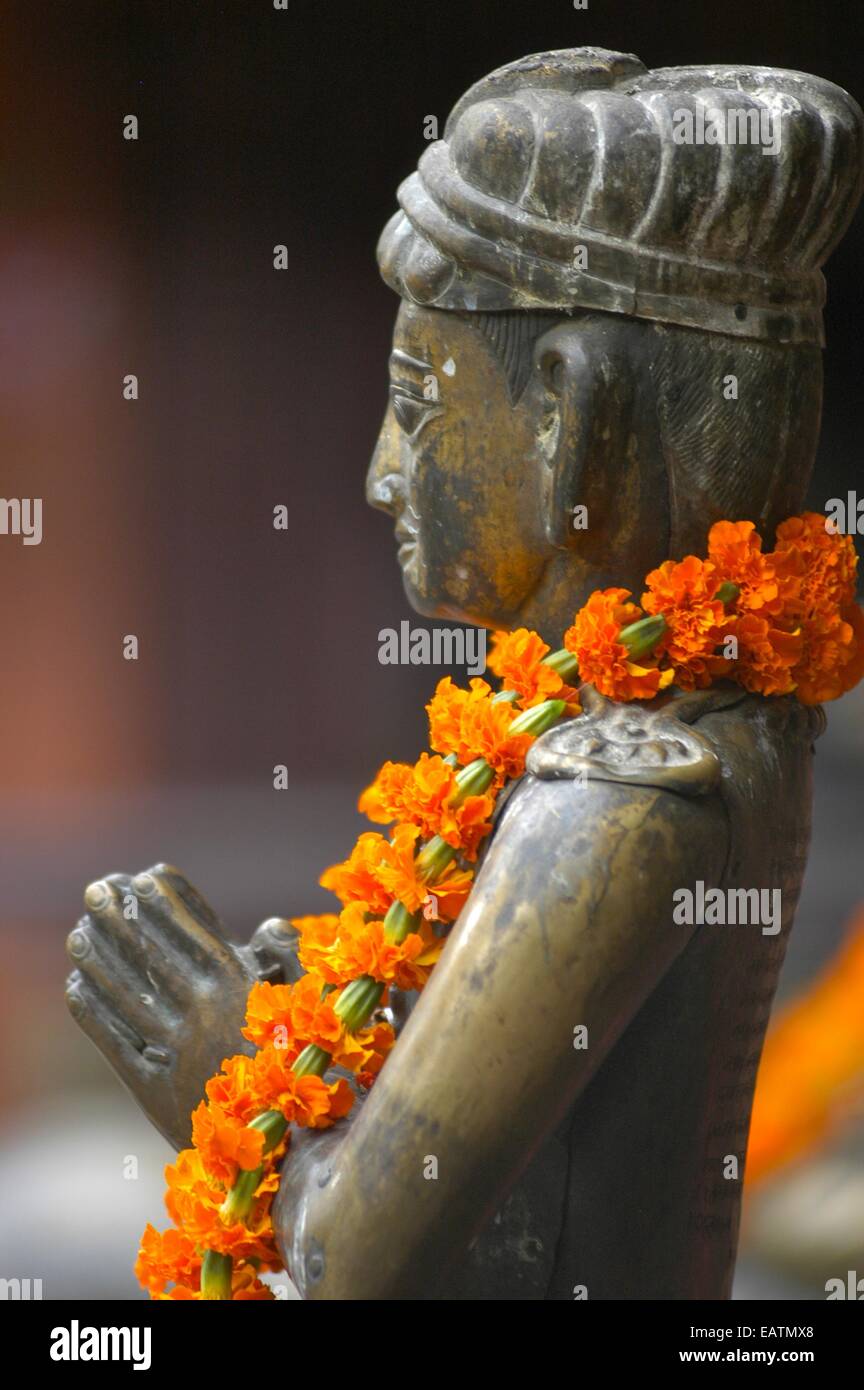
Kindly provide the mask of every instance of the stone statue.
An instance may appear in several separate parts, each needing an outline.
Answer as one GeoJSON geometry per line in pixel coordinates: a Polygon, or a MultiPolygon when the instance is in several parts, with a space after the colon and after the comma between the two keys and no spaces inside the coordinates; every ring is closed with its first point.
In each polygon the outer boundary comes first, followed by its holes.
{"type": "MultiPolygon", "coordinates": [[[[802,507],[820,426],[822,264],[843,234],[861,191],[862,112],[842,90],[809,75],[754,67],[647,69],[633,56],[586,48],[531,56],[498,70],[467,92],[400,192],[400,206],[378,245],[382,275],[401,297],[391,360],[390,402],[368,478],[368,501],[393,515],[408,598],[421,613],[495,627],[533,626],[554,646],[591,590],[617,584],[641,593],[645,573],[665,559],[704,553],[708,526],[721,517],[753,520],[770,546],[776,523],[802,507]]],[[[822,715],[789,698],[767,699],[725,685],[617,707],[586,688],[583,713],[535,742],[525,776],[501,805],[472,893],[426,991],[400,1003],[400,1041],[367,1100],[330,1131],[295,1134],[276,1208],[280,1245],[304,1298],[721,1299],[730,1295],[752,1093],[762,1040],[802,880],[809,836],[811,753],[822,715]],[[781,889],[783,918],[775,926],[675,924],[672,894],[701,888],[781,889]],[[428,1157],[437,1157],[437,1179],[423,1176],[428,1157]]],[[[274,919],[240,949],[178,871],[162,866],[129,879],[117,874],[86,889],[87,915],[71,935],[70,1009],[163,1134],[181,1147],[208,1075],[242,1046],[239,1030],[250,980],[297,978],[289,923],[274,919]],[[138,921],[123,917],[127,893],[138,897],[138,921]]]]}

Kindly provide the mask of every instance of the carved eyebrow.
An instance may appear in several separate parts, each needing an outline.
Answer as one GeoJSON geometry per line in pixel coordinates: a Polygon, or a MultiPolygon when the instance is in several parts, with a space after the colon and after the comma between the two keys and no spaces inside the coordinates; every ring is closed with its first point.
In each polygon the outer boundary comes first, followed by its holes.
{"type": "Polygon", "coordinates": [[[399,379],[391,378],[390,387],[390,391],[391,395],[400,394],[408,397],[421,403],[430,403],[422,388],[411,382],[407,382],[399,379]]]}
{"type": "Polygon", "coordinates": [[[433,372],[432,364],[413,357],[399,349],[394,349],[391,354],[390,361],[392,366],[397,366],[406,367],[415,371],[422,372],[433,372]]]}
{"type": "Polygon", "coordinates": [[[431,373],[433,380],[437,381],[432,365],[424,360],[416,358],[397,348],[390,353],[390,397],[398,424],[409,440],[415,440],[429,421],[442,413],[442,406],[436,390],[433,400],[426,396],[427,375],[431,373]],[[404,368],[413,374],[414,380],[404,378],[404,368]],[[424,377],[422,388],[416,380],[418,373],[424,377]],[[412,409],[420,414],[411,414],[412,409]]]}
{"type": "Polygon", "coordinates": [[[435,375],[431,364],[423,360],[414,357],[400,349],[393,349],[390,358],[391,392],[399,392],[422,404],[430,404],[425,392],[425,377],[429,374],[435,375]],[[401,379],[401,374],[397,376],[397,371],[401,368],[407,368],[414,373],[422,374],[424,378],[424,387],[420,387],[414,381],[401,379]]]}

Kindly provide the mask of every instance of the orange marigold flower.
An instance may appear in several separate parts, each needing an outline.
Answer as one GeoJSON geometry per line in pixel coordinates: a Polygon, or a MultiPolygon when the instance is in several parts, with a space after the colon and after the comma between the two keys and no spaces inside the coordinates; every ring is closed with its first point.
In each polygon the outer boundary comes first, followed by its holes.
{"type": "Polygon", "coordinates": [[[819,611],[837,610],[852,603],[855,597],[858,558],[851,536],[842,535],[828,528],[828,521],[822,514],[808,512],[791,518],[778,526],[775,559],[786,581],[797,579],[798,592],[795,598],[800,606],[798,615],[803,616],[819,611]]]}
{"type": "Polygon", "coordinates": [[[291,920],[299,935],[298,961],[307,972],[314,973],[328,983],[339,985],[347,981],[332,968],[331,962],[334,958],[338,961],[338,945],[340,926],[340,914],[326,914],[319,916],[307,916],[291,920]]]}
{"type": "Polygon", "coordinates": [[[708,539],[708,556],[715,569],[718,584],[727,581],[735,583],[741,591],[735,603],[736,612],[756,612],[764,617],[775,617],[783,611],[784,603],[773,557],[762,553],[762,540],[751,521],[734,522],[719,521],[710,528],[708,539]]]}
{"type": "Polygon", "coordinates": [[[415,764],[385,762],[375,780],[361,795],[358,802],[358,809],[378,824],[389,824],[395,821],[404,821],[417,824],[427,839],[438,830],[429,828],[440,819],[442,806],[456,791],[456,770],[439,756],[423,753],[415,764]]]}
{"type": "Polygon", "coordinates": [[[450,677],[445,677],[439,683],[428,707],[431,746],[444,755],[454,754],[462,766],[482,757],[496,773],[495,785],[500,786],[506,780],[522,777],[527,752],[534,740],[531,734],[510,734],[510,726],[515,718],[512,708],[505,702],[494,703],[492,687],[479,678],[473,678],[467,691],[455,685],[450,677]]]}
{"type": "Polygon", "coordinates": [[[491,833],[492,827],[491,817],[495,807],[495,798],[491,791],[484,794],[467,796],[456,808],[445,806],[441,821],[435,830],[430,832],[428,839],[436,834],[447,843],[459,851],[467,861],[474,862],[484,839],[491,833]]]}
{"type": "Polygon", "coordinates": [[[356,1073],[357,1079],[361,1086],[368,1090],[379,1073],[395,1043],[395,1033],[390,1023],[380,1022],[361,1036],[367,1039],[369,1047],[369,1057],[364,1067],[356,1073]]]}
{"type": "Polygon", "coordinates": [[[859,613],[854,604],[857,557],[851,539],[827,529],[825,516],[810,512],[790,518],[778,527],[776,551],[769,555],[761,554],[761,541],[751,522],[717,522],[709,536],[709,553],[723,579],[732,579],[742,590],[734,606],[741,617],[734,630],[739,642],[739,661],[734,676],[748,689],[770,696],[795,692],[803,704],[815,704],[838,697],[860,680],[864,669],[859,613]]]}
{"type": "MultiPolygon", "coordinates": [[[[412,913],[417,911],[429,897],[430,888],[418,874],[415,853],[420,828],[410,824],[398,824],[388,839],[374,831],[361,834],[348,860],[327,870],[321,877],[321,885],[335,892],[345,906],[362,902],[364,911],[374,917],[385,916],[393,901],[399,901],[412,913]]],[[[472,875],[470,870],[450,867],[433,887],[439,903],[439,915],[450,920],[459,910],[470,889],[472,875]]],[[[300,956],[305,965],[310,956],[305,952],[300,956]]]]}
{"type": "Polygon", "coordinates": [[[386,936],[381,919],[368,919],[364,903],[347,905],[339,919],[339,929],[334,939],[328,933],[321,939],[311,923],[302,933],[299,957],[305,968],[314,970],[329,982],[340,985],[367,974],[385,984],[394,983],[404,989],[421,989],[445,942],[436,936],[428,923],[423,920],[418,931],[409,933],[401,943],[395,943],[386,936]]]}
{"type": "Polygon", "coordinates": [[[826,529],[826,517],[810,512],[789,519],[779,527],[775,559],[783,587],[784,611],[788,625],[795,625],[801,634],[801,656],[793,674],[799,700],[808,705],[838,698],[861,679],[864,666],[864,641],[861,630],[861,614],[854,602],[858,558],[851,538],[826,529]]]}
{"type": "Polygon", "coordinates": [[[342,1034],[342,1025],[335,1013],[332,998],[322,997],[324,980],[308,973],[290,985],[274,985],[269,982],[259,982],[253,985],[248,998],[246,1024],[242,1031],[244,1037],[261,1047],[272,1044],[285,1053],[290,1064],[306,1045],[312,1043],[330,1052],[342,1034]]]}
{"type": "Polygon", "coordinates": [[[425,840],[438,835],[471,859],[475,859],[480,842],[491,830],[491,815],[494,808],[494,797],[490,794],[468,797],[459,805],[455,805],[459,795],[456,770],[439,756],[423,753],[414,766],[390,762],[384,764],[375,780],[359,798],[358,809],[374,821],[384,824],[400,821],[416,825],[425,840]]]}
{"type": "Polygon", "coordinates": [[[242,1124],[247,1124],[260,1113],[261,1107],[254,1082],[253,1059],[242,1054],[223,1060],[221,1071],[205,1084],[206,1096],[225,1113],[242,1124]]]}
{"type": "Polygon", "coordinates": [[[802,621],[803,655],[793,673],[797,697],[805,705],[813,705],[837,699],[857,684],[864,675],[864,611],[854,603],[846,606],[831,619],[806,619],[802,621]]]}
{"type": "MultiPolygon", "coordinates": [[[[399,901],[412,913],[417,912],[428,899],[431,887],[418,875],[416,853],[420,833],[418,827],[408,824],[398,824],[392,832],[390,841],[384,841],[376,867],[379,882],[389,895],[389,901],[399,901]]],[[[458,913],[470,889],[473,876],[471,871],[450,865],[433,886],[439,906],[439,917],[450,919],[458,913]]]]}
{"type": "MultiPolygon", "coordinates": [[[[165,1169],[167,1185],[166,1206],[172,1219],[199,1249],[212,1249],[239,1259],[258,1259],[264,1267],[278,1269],[281,1265],[273,1236],[269,1213],[273,1195],[278,1185],[278,1173],[271,1162],[256,1191],[248,1219],[226,1225],[219,1211],[226,1195],[225,1188],[210,1177],[200,1154],[194,1149],[180,1151],[174,1164],[165,1169]]],[[[275,1162],[282,1152],[281,1146],[267,1157],[275,1162]]]]}
{"type": "Polygon", "coordinates": [[[193,1242],[184,1232],[175,1229],[159,1232],[149,1223],[143,1233],[134,1272],[139,1283],[154,1297],[161,1296],[168,1284],[186,1285],[193,1290],[199,1288],[202,1259],[193,1242]]]}
{"type": "MultiPolygon", "coordinates": [[[[474,874],[473,869],[460,869],[453,866],[446,874],[430,885],[421,904],[424,908],[428,906],[432,913],[432,919],[451,924],[459,915],[471,890],[474,874]]],[[[442,944],[436,937],[434,949],[440,950],[442,944]]]]}
{"type": "Polygon", "coordinates": [[[297,953],[298,961],[305,971],[320,975],[325,982],[339,984],[341,980],[323,972],[317,963],[318,959],[325,959],[338,939],[340,918],[338,913],[309,915],[292,919],[291,924],[297,931],[299,940],[297,953]]]}
{"type": "Polygon", "coordinates": [[[333,1063],[359,1075],[377,1074],[392,1047],[395,1037],[392,1026],[384,1021],[371,1028],[363,1029],[353,1034],[346,1031],[332,1054],[333,1063]]]}
{"type": "MultiPolygon", "coordinates": [[[[341,1021],[337,1016],[333,1007],[334,1001],[330,995],[322,997],[325,982],[319,977],[308,973],[291,986],[291,1011],[294,1036],[305,1044],[312,1043],[327,1051],[332,1051],[332,1046],[339,1042],[343,1030],[341,1021]]],[[[282,1047],[282,1037],[277,1037],[278,1046],[282,1047]]]]}
{"type": "Polygon", "coordinates": [[[266,1108],[278,1109],[288,1121],[308,1128],[326,1128],[349,1111],[353,1103],[353,1093],[347,1082],[341,1078],[331,1085],[316,1075],[297,1076],[286,1061],[281,1050],[268,1046],[261,1050],[254,1060],[260,1096],[266,1099],[266,1108]]]}
{"type": "Polygon", "coordinates": [[[258,1278],[255,1267],[243,1262],[239,1268],[235,1267],[232,1276],[232,1301],[273,1301],[275,1296],[272,1290],[258,1278]]]}
{"type": "Polygon", "coordinates": [[[252,985],[247,1000],[245,1025],[241,1030],[242,1035],[259,1048],[272,1042],[280,1029],[280,1041],[293,1041],[292,1002],[292,986],[281,984],[275,985],[269,982],[257,982],[252,985]]]}
{"type": "Polygon", "coordinates": [[[486,666],[501,680],[502,689],[518,691],[520,707],[527,709],[549,699],[562,699],[568,704],[567,715],[573,718],[581,712],[577,690],[567,685],[555,670],[542,662],[551,649],[536,632],[521,627],[511,632],[495,631],[486,666]]]}
{"type": "Polygon", "coordinates": [[[744,613],[735,621],[734,632],[738,645],[738,656],[733,677],[746,689],[755,693],[778,696],[791,693],[795,687],[793,669],[801,654],[801,633],[789,633],[772,625],[772,620],[753,613],[744,613]]]}
{"type": "Polygon", "coordinates": [[[462,750],[462,713],[469,699],[484,700],[491,696],[492,688],[484,681],[478,678],[472,679],[469,691],[457,686],[449,676],[438,682],[433,699],[427,704],[426,709],[429,719],[430,743],[433,748],[445,756],[455,755],[458,762],[465,764],[473,760],[473,753],[460,757],[462,750]]]}
{"type": "Polygon", "coordinates": [[[371,913],[385,915],[393,900],[393,894],[382,886],[380,875],[380,865],[390,854],[389,841],[378,832],[366,832],[360,835],[348,859],[325,870],[319,881],[322,886],[333,891],[344,906],[353,901],[366,902],[371,913]]]}
{"type": "Polygon", "coordinates": [[[254,1170],[262,1163],[264,1136],[262,1132],[241,1124],[216,1104],[202,1101],[192,1115],[192,1141],[210,1175],[226,1187],[233,1185],[239,1169],[254,1170]]]}
{"type": "MultiPolygon", "coordinates": [[[[232,1292],[231,1297],[233,1301],[271,1301],[275,1298],[272,1290],[258,1278],[254,1267],[244,1262],[236,1262],[232,1275],[232,1292]]],[[[200,1286],[185,1286],[177,1284],[169,1291],[153,1296],[160,1301],[205,1301],[200,1286]]]]}
{"type": "Polygon", "coordinates": [[[576,656],[581,678],[608,698],[617,700],[650,699],[672,682],[674,675],[673,669],[661,670],[654,661],[632,661],[626,648],[618,639],[621,629],[638,620],[643,615],[635,603],[629,602],[630,593],[627,589],[611,588],[593,592],[564,636],[564,646],[576,656]]]}
{"type": "Polygon", "coordinates": [[[674,668],[674,683],[683,689],[708,688],[714,679],[732,675],[732,665],[718,650],[733,626],[733,620],[727,613],[723,604],[714,597],[720,582],[714,564],[689,555],[681,562],[666,561],[646,577],[647,592],[642,596],[642,607],[646,613],[665,615],[666,628],[655,650],[655,657],[666,656],[674,668]]]}

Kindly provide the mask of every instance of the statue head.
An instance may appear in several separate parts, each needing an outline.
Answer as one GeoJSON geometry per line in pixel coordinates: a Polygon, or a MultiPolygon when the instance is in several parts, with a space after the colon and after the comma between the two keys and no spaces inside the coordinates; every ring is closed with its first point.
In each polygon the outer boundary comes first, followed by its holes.
{"type": "Polygon", "coordinates": [[[815,453],[821,408],[822,264],[844,233],[861,192],[864,117],[847,93],[819,79],[780,70],[737,67],[646,70],[634,56],[582,49],[538,55],[507,65],[469,89],[399,192],[400,209],[382,233],[378,253],[383,277],[402,297],[394,337],[389,404],[369,474],[368,500],[393,514],[408,598],[420,612],[495,626],[530,625],[555,638],[591,589],[616,584],[639,590],[645,572],[666,558],[703,551],[707,530],[720,517],[753,519],[765,535],[803,503],[815,453]]]}

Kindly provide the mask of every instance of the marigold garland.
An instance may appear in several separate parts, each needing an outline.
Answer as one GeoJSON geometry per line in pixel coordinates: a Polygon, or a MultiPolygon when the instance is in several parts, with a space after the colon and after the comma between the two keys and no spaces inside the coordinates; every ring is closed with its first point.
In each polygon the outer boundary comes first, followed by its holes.
{"type": "Polygon", "coordinates": [[[421,991],[446,944],[445,927],[456,919],[470,891],[478,852],[489,833],[496,797],[505,783],[521,776],[532,741],[561,718],[579,715],[578,681],[615,700],[649,699],[669,688],[702,689],[723,678],[764,696],[793,694],[808,705],[838,698],[864,676],[864,612],[854,603],[857,558],[850,538],[833,533],[825,517],[808,512],[779,526],[775,551],[766,554],[752,522],[717,522],[709,532],[707,557],[665,562],[647,576],[640,606],[624,588],[591,593],[555,654],[534,631],[496,632],[487,666],[502,682],[499,692],[477,677],[466,690],[443,678],[428,706],[431,751],[413,765],[387,762],[359,799],[359,810],[391,831],[362,833],[347,860],[328,869],[319,880],[341,903],[341,912],[294,919],[304,977],[292,985],[257,983],[250,990],[243,1036],[259,1050],[227,1059],[192,1116],[192,1144],[166,1170],[168,1211],[177,1228],[161,1233],[147,1225],[134,1271],[154,1300],[240,1300],[273,1298],[259,1272],[281,1270],[270,1211],[290,1139],[290,1125],[327,1128],[350,1110],[355,1096],[344,1076],[328,1082],[325,1075],[335,1064],[351,1073],[364,1090],[373,1084],[395,1041],[384,1014],[390,986],[421,991]]]}

